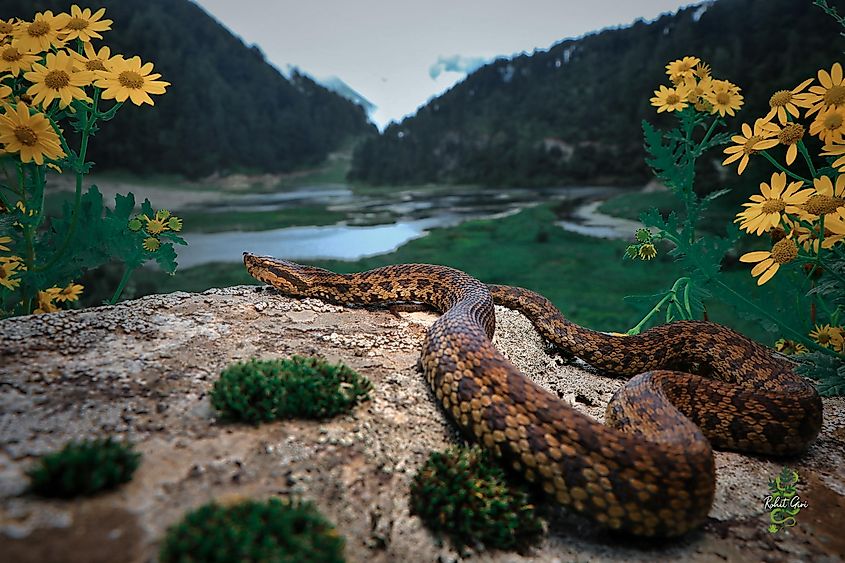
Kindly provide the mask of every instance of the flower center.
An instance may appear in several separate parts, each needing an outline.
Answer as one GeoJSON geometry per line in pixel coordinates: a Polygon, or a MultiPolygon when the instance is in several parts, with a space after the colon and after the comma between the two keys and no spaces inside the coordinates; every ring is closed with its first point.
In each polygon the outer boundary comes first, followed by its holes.
{"type": "Polygon", "coordinates": [[[842,114],[834,111],[829,114],[824,118],[823,123],[824,128],[830,130],[835,130],[841,127],[843,123],[843,118],[842,114]]]}
{"type": "Polygon", "coordinates": [[[9,46],[2,51],[2,59],[7,62],[15,62],[21,60],[23,56],[15,47],[9,46]]]}
{"type": "Polygon", "coordinates": [[[82,18],[76,17],[72,17],[69,21],[66,26],[69,29],[77,31],[82,30],[88,27],[89,23],[88,21],[82,18]]]}
{"type": "Polygon", "coordinates": [[[792,93],[787,90],[781,90],[774,93],[771,97],[769,103],[772,108],[776,107],[780,107],[784,106],[790,102],[792,98],[792,93]]]}
{"type": "Polygon", "coordinates": [[[835,197],[817,194],[810,197],[804,205],[806,211],[814,215],[821,215],[833,213],[840,207],[845,206],[845,199],[841,197],[835,197]]]}
{"type": "Polygon", "coordinates": [[[33,146],[37,143],[38,137],[34,131],[30,127],[26,126],[17,126],[14,131],[15,136],[20,143],[27,146],[33,146]]]}
{"type": "Polygon", "coordinates": [[[106,70],[104,63],[99,59],[87,60],[85,66],[88,71],[106,70]]]}
{"type": "Polygon", "coordinates": [[[142,76],[136,72],[132,71],[124,71],[119,74],[118,80],[121,86],[131,89],[139,89],[143,87],[144,81],[142,76]]]}
{"type": "Polygon", "coordinates": [[[60,70],[51,70],[46,74],[44,82],[49,89],[60,90],[68,86],[70,82],[70,78],[67,72],[60,70]]]}
{"type": "Polygon", "coordinates": [[[845,86],[841,85],[834,85],[828,89],[824,96],[824,101],[827,106],[836,106],[845,104],[845,86]]]}
{"type": "Polygon", "coordinates": [[[798,251],[796,244],[791,238],[784,238],[773,246],[771,253],[771,256],[773,260],[780,264],[785,264],[791,261],[797,257],[798,251]]]}
{"type": "Polygon", "coordinates": [[[779,142],[784,145],[791,145],[796,143],[804,136],[805,130],[801,124],[791,123],[783,127],[781,131],[779,132],[778,137],[779,142]]]}
{"type": "Polygon", "coordinates": [[[667,96],[666,101],[667,105],[674,105],[679,103],[680,101],[680,96],[674,93],[672,93],[667,96]]]}
{"type": "Polygon", "coordinates": [[[763,204],[761,208],[763,213],[768,214],[777,213],[781,212],[785,210],[785,204],[783,200],[779,199],[769,199],[763,204]]]}
{"type": "Polygon", "coordinates": [[[42,20],[40,20],[33,23],[28,26],[27,31],[28,35],[32,37],[40,37],[46,35],[50,30],[50,25],[42,20]]]}
{"type": "Polygon", "coordinates": [[[725,91],[719,91],[716,95],[716,100],[717,104],[722,105],[728,105],[731,99],[729,93],[725,91]]]}
{"type": "Polygon", "coordinates": [[[753,147],[758,143],[764,139],[758,135],[754,135],[747,140],[743,146],[743,153],[746,155],[752,155],[757,152],[753,147]]]}

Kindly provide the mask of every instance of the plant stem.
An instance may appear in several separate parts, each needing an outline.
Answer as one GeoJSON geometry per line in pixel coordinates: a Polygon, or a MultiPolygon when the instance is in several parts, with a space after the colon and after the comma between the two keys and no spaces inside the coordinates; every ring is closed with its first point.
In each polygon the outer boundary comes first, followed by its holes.
{"type": "Polygon", "coordinates": [[[770,155],[765,151],[759,151],[758,155],[759,154],[763,155],[769,162],[779,170],[786,173],[787,175],[808,185],[812,184],[812,181],[808,180],[786,168],[779,163],[770,155]]]}
{"type": "Polygon", "coordinates": [[[704,137],[701,142],[696,149],[696,153],[701,154],[703,148],[708,141],[714,131],[719,120],[718,118],[715,118],[708,129],[704,137]]]}
{"type": "Polygon", "coordinates": [[[37,271],[45,271],[55,264],[61,257],[69,245],[77,226],[81,202],[85,160],[87,152],[88,143],[91,131],[96,121],[97,106],[99,99],[99,89],[95,90],[91,113],[85,110],[84,125],[81,135],[80,150],[75,164],[76,174],[76,180],[74,204],[72,215],[71,223],[62,243],[47,263],[42,266],[34,269],[37,271]]]}
{"type": "Polygon", "coordinates": [[[124,289],[126,284],[134,271],[135,271],[136,267],[130,267],[127,265],[125,269],[124,273],[112,297],[109,301],[109,305],[115,305],[118,301],[124,289]]]}
{"type": "Polygon", "coordinates": [[[799,139],[797,143],[797,147],[799,151],[802,155],[810,171],[812,177],[815,178],[817,175],[817,171],[814,165],[807,149],[802,140],[799,139]]]}
{"type": "Polygon", "coordinates": [[[679,285],[680,284],[685,281],[689,281],[688,277],[682,277],[677,280],[669,291],[646,315],[639,323],[626,332],[627,335],[634,335],[639,334],[645,324],[660,311],[663,305],[668,301],[673,300],[677,300],[676,298],[679,285]]]}

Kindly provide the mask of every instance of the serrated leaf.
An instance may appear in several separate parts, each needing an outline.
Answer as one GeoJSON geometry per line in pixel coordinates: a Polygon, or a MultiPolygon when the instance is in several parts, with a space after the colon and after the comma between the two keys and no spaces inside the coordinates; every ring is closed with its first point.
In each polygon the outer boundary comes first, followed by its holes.
{"type": "Polygon", "coordinates": [[[155,261],[165,272],[170,274],[174,273],[178,265],[176,261],[177,256],[175,250],[171,244],[163,244],[154,254],[155,261]]]}
{"type": "Polygon", "coordinates": [[[677,233],[678,227],[678,218],[674,211],[669,213],[669,214],[665,220],[657,208],[652,208],[640,214],[640,220],[644,226],[653,228],[673,234],[677,233]]]}
{"type": "Polygon", "coordinates": [[[187,243],[181,236],[169,231],[165,231],[159,234],[159,238],[167,239],[175,243],[182,245],[187,245],[187,243]]]}

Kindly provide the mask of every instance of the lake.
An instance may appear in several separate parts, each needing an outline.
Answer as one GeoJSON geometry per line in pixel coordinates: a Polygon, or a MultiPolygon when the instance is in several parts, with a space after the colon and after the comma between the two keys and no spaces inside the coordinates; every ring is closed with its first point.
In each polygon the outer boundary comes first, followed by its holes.
{"type": "Polygon", "coordinates": [[[300,188],[279,193],[242,196],[200,208],[207,213],[225,213],[229,211],[271,211],[302,206],[321,206],[330,211],[343,211],[349,219],[334,225],[289,227],[262,231],[236,231],[213,233],[186,233],[184,237],[189,246],[177,246],[179,266],[184,268],[211,262],[240,262],[243,251],[295,260],[318,259],[352,260],[391,252],[406,242],[426,235],[431,229],[450,227],[472,219],[501,217],[539,203],[558,202],[574,203],[606,198],[619,192],[618,188],[592,186],[544,188],[456,188],[448,190],[408,189],[374,195],[357,195],[344,184],[308,188],[300,188]]]}

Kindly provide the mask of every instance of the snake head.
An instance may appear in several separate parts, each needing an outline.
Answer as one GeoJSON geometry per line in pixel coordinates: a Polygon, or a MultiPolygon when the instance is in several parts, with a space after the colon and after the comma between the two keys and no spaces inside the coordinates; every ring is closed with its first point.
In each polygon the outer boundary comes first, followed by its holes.
{"type": "Polygon", "coordinates": [[[244,264],[249,274],[259,281],[269,284],[287,294],[298,295],[307,287],[307,282],[300,276],[301,265],[267,256],[260,256],[245,252],[243,256],[244,264]]]}

